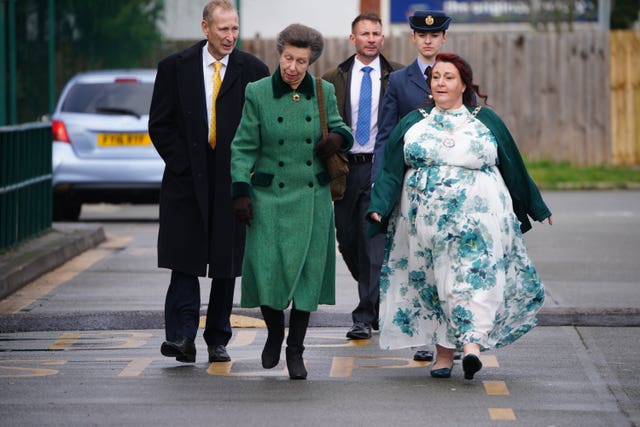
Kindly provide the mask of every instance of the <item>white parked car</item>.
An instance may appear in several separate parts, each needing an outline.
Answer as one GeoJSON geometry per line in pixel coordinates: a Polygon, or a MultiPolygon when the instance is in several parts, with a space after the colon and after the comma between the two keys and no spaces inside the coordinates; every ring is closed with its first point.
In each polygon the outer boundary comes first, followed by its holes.
{"type": "Polygon", "coordinates": [[[157,203],[164,167],[164,163],[151,143],[148,133],[148,117],[156,71],[149,69],[133,69],[129,70],[110,70],[86,72],[74,76],[65,86],[52,117],[53,142],[52,146],[53,196],[53,221],[78,220],[82,203],[157,203]]]}

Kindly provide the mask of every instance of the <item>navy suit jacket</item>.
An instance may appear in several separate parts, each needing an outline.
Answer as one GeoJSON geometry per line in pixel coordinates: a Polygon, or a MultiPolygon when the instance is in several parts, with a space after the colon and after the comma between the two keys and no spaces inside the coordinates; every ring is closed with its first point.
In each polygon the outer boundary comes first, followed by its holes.
{"type": "Polygon", "coordinates": [[[375,155],[372,170],[372,182],[374,182],[378,167],[381,163],[384,150],[384,146],[393,129],[403,116],[417,108],[424,107],[427,103],[431,92],[426,83],[426,76],[421,72],[417,59],[409,65],[399,70],[392,72],[389,78],[389,82],[383,98],[381,110],[381,119],[379,123],[374,152],[375,155]]]}

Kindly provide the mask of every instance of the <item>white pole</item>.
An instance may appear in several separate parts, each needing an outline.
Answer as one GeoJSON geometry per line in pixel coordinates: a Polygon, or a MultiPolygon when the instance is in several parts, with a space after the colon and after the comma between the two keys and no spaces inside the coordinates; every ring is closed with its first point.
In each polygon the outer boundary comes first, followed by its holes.
{"type": "Polygon", "coordinates": [[[598,19],[599,29],[604,32],[608,32],[610,29],[610,15],[611,9],[610,0],[598,0],[598,19]]]}

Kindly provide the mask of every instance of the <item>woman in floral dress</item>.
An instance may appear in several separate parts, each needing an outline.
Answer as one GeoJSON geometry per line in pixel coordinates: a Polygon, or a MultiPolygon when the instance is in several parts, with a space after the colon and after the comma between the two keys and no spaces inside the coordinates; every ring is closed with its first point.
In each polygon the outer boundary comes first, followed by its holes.
{"type": "Polygon", "coordinates": [[[500,118],[490,108],[477,106],[476,97],[487,99],[473,83],[471,67],[460,56],[439,53],[429,79],[435,105],[409,113],[395,128],[386,144],[382,166],[375,180],[368,216],[372,224],[370,234],[387,232],[388,242],[381,280],[380,347],[393,349],[436,344],[437,355],[430,372],[433,377],[448,378],[452,373],[454,350],[463,351],[464,378],[470,379],[482,368],[479,351],[509,345],[536,325],[536,315],[544,301],[544,287],[526,252],[523,233],[531,228],[529,217],[552,224],[551,213],[527,172],[513,138],[500,118]]]}

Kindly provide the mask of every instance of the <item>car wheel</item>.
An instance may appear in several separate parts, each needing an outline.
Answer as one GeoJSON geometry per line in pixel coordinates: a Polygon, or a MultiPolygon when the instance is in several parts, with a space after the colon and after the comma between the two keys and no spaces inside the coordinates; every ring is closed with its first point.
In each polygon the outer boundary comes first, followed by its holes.
{"type": "Polygon", "coordinates": [[[79,218],[81,210],[81,202],[71,199],[67,197],[59,196],[54,196],[53,205],[53,221],[77,221],[79,218]]]}

